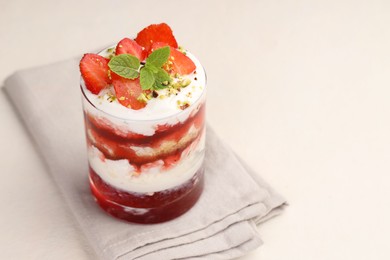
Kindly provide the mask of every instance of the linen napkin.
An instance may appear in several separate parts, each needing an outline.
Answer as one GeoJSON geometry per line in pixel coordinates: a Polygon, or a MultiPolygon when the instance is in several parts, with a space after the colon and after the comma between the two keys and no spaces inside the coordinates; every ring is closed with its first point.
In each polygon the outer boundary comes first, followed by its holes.
{"type": "Polygon", "coordinates": [[[189,212],[174,220],[165,223],[149,225],[127,223],[109,216],[97,206],[89,192],[86,147],[79,85],[78,58],[46,66],[17,72],[5,80],[5,90],[32,137],[48,168],[69,207],[96,253],[103,259],[232,259],[243,255],[262,244],[255,225],[277,214],[282,210],[285,200],[270,187],[225,145],[216,135],[210,127],[207,128],[205,167],[205,184],[204,191],[198,202],[189,212]]]}

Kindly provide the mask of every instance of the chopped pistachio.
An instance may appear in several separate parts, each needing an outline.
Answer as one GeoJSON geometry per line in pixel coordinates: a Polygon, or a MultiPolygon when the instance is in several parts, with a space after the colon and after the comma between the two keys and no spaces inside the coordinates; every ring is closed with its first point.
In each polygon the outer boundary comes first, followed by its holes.
{"type": "Polygon", "coordinates": [[[116,100],[116,96],[115,96],[111,94],[107,94],[107,99],[110,103],[116,100]]]}
{"type": "Polygon", "coordinates": [[[148,100],[147,96],[143,93],[141,93],[137,98],[138,101],[147,102],[148,100]]]}
{"type": "Polygon", "coordinates": [[[176,89],[180,88],[181,86],[181,82],[179,81],[175,82],[171,85],[171,86],[176,89]]]}
{"type": "Polygon", "coordinates": [[[181,82],[181,87],[186,87],[191,84],[191,80],[190,79],[186,79],[181,82]]]}
{"type": "Polygon", "coordinates": [[[169,87],[168,90],[168,96],[171,95],[177,95],[178,91],[177,89],[173,87],[169,87]]]}
{"type": "Polygon", "coordinates": [[[170,63],[169,61],[167,62],[163,65],[163,69],[165,69],[169,74],[172,70],[173,64],[172,62],[170,63]]]}
{"type": "Polygon", "coordinates": [[[178,50],[184,54],[185,56],[187,54],[186,50],[181,46],[179,46],[178,50]]]}
{"type": "Polygon", "coordinates": [[[183,110],[189,107],[190,105],[188,101],[179,101],[178,99],[177,103],[178,107],[183,110]]]}
{"type": "Polygon", "coordinates": [[[115,56],[115,47],[111,47],[113,48],[108,48],[107,51],[108,56],[106,57],[110,59],[111,58],[114,56],[115,56]]]}

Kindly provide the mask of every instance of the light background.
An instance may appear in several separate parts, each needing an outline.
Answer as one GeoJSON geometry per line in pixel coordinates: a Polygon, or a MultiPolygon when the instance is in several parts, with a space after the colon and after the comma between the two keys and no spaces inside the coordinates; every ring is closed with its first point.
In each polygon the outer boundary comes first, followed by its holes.
{"type": "MultiPolygon", "coordinates": [[[[208,120],[218,133],[267,180],[289,200],[290,206],[284,214],[259,227],[265,245],[241,259],[249,260],[260,259],[272,260],[281,259],[390,259],[388,247],[390,228],[390,83],[390,2],[385,0],[361,1],[344,0],[336,1],[283,0],[197,1],[104,1],[0,0],[0,82],[16,70],[50,63],[78,56],[111,44],[126,36],[132,36],[146,25],[164,21],[171,25],[180,44],[195,53],[202,62],[208,73],[208,120]]],[[[0,259],[93,259],[92,252],[78,229],[35,150],[33,145],[3,92],[0,92],[0,157],[1,177],[0,200],[0,259]]]]}

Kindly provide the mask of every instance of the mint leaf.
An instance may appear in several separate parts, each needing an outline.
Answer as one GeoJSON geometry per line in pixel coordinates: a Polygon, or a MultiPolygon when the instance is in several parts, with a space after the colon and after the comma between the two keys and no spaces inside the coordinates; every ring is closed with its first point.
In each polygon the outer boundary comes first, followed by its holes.
{"type": "Polygon", "coordinates": [[[157,72],[159,68],[151,64],[147,63],[146,62],[145,67],[148,68],[151,72],[156,73],[157,73],[157,72]]]}
{"type": "Polygon", "coordinates": [[[140,81],[141,87],[143,90],[147,90],[152,88],[155,82],[155,79],[153,73],[149,68],[145,67],[141,69],[140,74],[140,81]]]}
{"type": "Polygon", "coordinates": [[[164,70],[160,68],[159,68],[155,74],[154,75],[156,81],[163,84],[163,85],[167,85],[171,82],[171,78],[168,73],[164,70]]]}
{"type": "Polygon", "coordinates": [[[122,77],[130,79],[134,79],[138,77],[140,75],[139,74],[138,70],[140,66],[140,62],[138,58],[132,55],[128,54],[121,54],[116,56],[112,57],[108,64],[109,68],[115,73],[122,77]]]}
{"type": "Polygon", "coordinates": [[[146,64],[149,64],[159,68],[166,62],[167,62],[170,54],[170,48],[169,46],[165,46],[167,47],[160,48],[154,51],[150,54],[146,60],[146,64]]]}
{"type": "Polygon", "coordinates": [[[163,89],[168,87],[172,79],[171,78],[168,73],[164,70],[160,68],[158,68],[156,72],[157,73],[154,73],[155,82],[154,87],[155,90],[163,89]]]}
{"type": "Polygon", "coordinates": [[[132,55],[128,54],[123,54],[112,57],[108,64],[109,68],[115,73],[124,78],[133,79],[140,77],[140,82],[142,90],[157,89],[162,89],[168,87],[169,83],[171,82],[171,78],[167,72],[161,68],[168,60],[170,55],[170,47],[168,46],[156,50],[151,53],[146,60],[145,66],[144,64],[142,67],[138,58],[132,55]]]}

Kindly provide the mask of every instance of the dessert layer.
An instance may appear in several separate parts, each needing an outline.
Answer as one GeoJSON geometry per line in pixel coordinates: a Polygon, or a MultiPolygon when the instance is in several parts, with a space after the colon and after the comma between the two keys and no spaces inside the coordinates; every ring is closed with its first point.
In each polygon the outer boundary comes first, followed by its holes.
{"type": "Polygon", "coordinates": [[[199,137],[202,131],[203,127],[198,128],[193,125],[178,138],[162,137],[154,142],[142,144],[134,144],[130,142],[121,142],[113,141],[106,137],[98,135],[93,129],[87,129],[87,137],[90,143],[100,150],[107,159],[115,160],[126,159],[132,164],[136,171],[145,164],[153,162],[160,159],[164,164],[167,167],[180,157],[181,153],[193,142],[199,137]]]}
{"type": "MultiPolygon", "coordinates": [[[[149,136],[153,135],[156,131],[158,125],[174,125],[178,123],[183,122],[196,110],[198,105],[204,101],[205,95],[206,77],[205,72],[199,61],[191,54],[187,52],[187,56],[192,59],[196,66],[195,72],[188,75],[182,76],[182,80],[192,80],[189,85],[180,89],[177,93],[171,93],[171,90],[167,88],[166,89],[156,90],[158,96],[149,100],[144,108],[137,110],[129,109],[120,104],[117,99],[113,98],[113,87],[102,90],[98,96],[90,92],[85,86],[82,78],[81,80],[81,87],[84,93],[85,97],[89,100],[90,104],[85,104],[84,108],[88,114],[98,118],[106,118],[116,125],[120,128],[128,130],[134,133],[149,136]]],[[[108,55],[105,50],[100,55],[104,56],[108,55]]],[[[83,101],[86,103],[89,101],[83,101]]]]}
{"type": "Polygon", "coordinates": [[[179,186],[189,180],[200,168],[203,162],[205,142],[205,135],[203,132],[198,140],[193,141],[181,154],[180,158],[174,162],[167,168],[163,160],[157,160],[151,163],[145,164],[139,169],[131,164],[126,159],[116,160],[107,159],[99,149],[92,145],[89,146],[88,153],[90,166],[105,182],[114,187],[129,192],[148,193],[171,189],[179,186]]]}
{"type": "Polygon", "coordinates": [[[182,214],[192,207],[198,199],[203,189],[204,178],[203,177],[203,168],[201,168],[191,179],[179,188],[166,191],[158,192],[148,195],[136,193],[128,193],[117,190],[108,185],[90,168],[90,178],[91,190],[100,206],[110,214],[129,221],[143,223],[154,223],[169,220],[182,214]]]}
{"type": "Polygon", "coordinates": [[[204,128],[204,123],[205,109],[203,104],[197,112],[183,123],[179,123],[173,126],[159,125],[156,133],[152,136],[147,136],[135,135],[129,132],[125,133],[114,125],[109,125],[106,121],[97,119],[89,115],[85,115],[86,134],[88,142],[96,147],[104,154],[105,158],[113,160],[127,159],[139,173],[139,168],[144,164],[153,162],[157,160],[163,160],[166,167],[175,162],[180,156],[184,149],[199,137],[204,128]]]}
{"type": "MultiPolygon", "coordinates": [[[[110,121],[111,118],[103,116],[95,116],[87,112],[84,113],[85,117],[85,124],[88,129],[91,128],[101,136],[106,137],[114,141],[127,143],[130,142],[135,144],[137,143],[141,144],[152,143],[156,140],[168,136],[176,136],[181,136],[183,132],[188,131],[189,126],[193,124],[198,128],[204,125],[205,111],[205,103],[200,103],[195,107],[191,109],[191,113],[187,119],[182,122],[178,122],[174,125],[166,124],[166,122],[162,121],[155,124],[155,131],[153,135],[144,135],[132,132],[129,128],[122,125],[117,125],[110,121]]],[[[131,122],[132,128],[137,124],[143,125],[144,122],[140,121],[141,122],[131,122]]]]}

